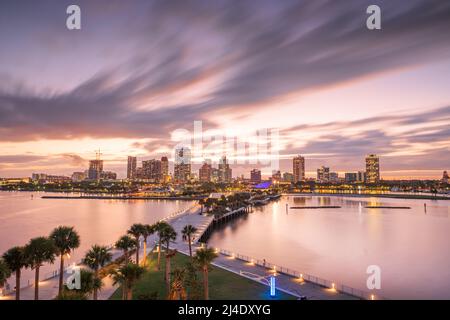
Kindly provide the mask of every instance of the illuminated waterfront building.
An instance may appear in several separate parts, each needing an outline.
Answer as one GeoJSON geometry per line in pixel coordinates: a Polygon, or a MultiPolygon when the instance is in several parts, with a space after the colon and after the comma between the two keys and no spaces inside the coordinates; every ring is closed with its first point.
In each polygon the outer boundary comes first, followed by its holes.
{"type": "Polygon", "coordinates": [[[127,179],[132,179],[136,178],[137,159],[137,158],[132,156],[128,156],[127,163],[127,179]]]}
{"type": "Polygon", "coordinates": [[[346,183],[350,183],[357,182],[358,180],[358,173],[354,172],[355,173],[345,173],[345,178],[344,178],[346,183]]]}
{"type": "Polygon", "coordinates": [[[117,174],[115,172],[107,171],[102,171],[100,174],[100,179],[107,180],[116,180],[117,178],[117,174]]]}
{"type": "Polygon", "coordinates": [[[330,180],[330,168],[328,167],[322,166],[321,168],[317,169],[317,181],[322,182],[329,182],[330,180]]]}
{"type": "Polygon", "coordinates": [[[305,180],[305,158],[299,155],[299,156],[293,158],[293,167],[294,183],[305,180]]]}
{"type": "Polygon", "coordinates": [[[166,156],[162,156],[164,157],[161,157],[161,172],[163,180],[166,181],[169,179],[169,162],[167,157],[166,156]]]}
{"type": "Polygon", "coordinates": [[[260,183],[261,181],[261,171],[257,169],[252,169],[250,173],[250,179],[252,183],[260,183]]]}
{"type": "Polygon", "coordinates": [[[379,157],[374,154],[372,154],[367,156],[365,160],[366,162],[366,182],[369,183],[378,183],[380,180],[380,172],[379,157]]]}

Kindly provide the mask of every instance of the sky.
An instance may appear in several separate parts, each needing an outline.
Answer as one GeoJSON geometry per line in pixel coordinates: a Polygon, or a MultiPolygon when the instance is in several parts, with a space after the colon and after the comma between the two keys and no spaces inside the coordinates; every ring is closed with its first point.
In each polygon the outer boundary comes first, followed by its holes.
{"type": "MultiPolygon", "coordinates": [[[[305,156],[307,176],[314,176],[316,169],[324,165],[341,174],[364,169],[364,157],[372,152],[380,156],[382,178],[388,179],[415,178],[441,178],[443,170],[450,170],[450,2],[443,0],[283,0],[209,0],[119,1],[113,0],[67,1],[23,1],[1,0],[0,6],[0,177],[30,176],[32,172],[67,175],[87,169],[87,160],[95,158],[95,151],[101,149],[106,169],[125,177],[127,155],[135,155],[140,160],[168,156],[172,159],[177,137],[189,138],[194,129],[194,121],[201,121],[206,144],[210,136],[223,134],[236,142],[261,144],[257,132],[265,129],[278,131],[276,153],[281,171],[292,171],[292,157],[298,154],[305,156]],[[373,3],[382,9],[382,30],[366,29],[366,8],[373,3]],[[66,7],[76,3],[81,9],[81,30],[68,30],[66,7]]],[[[263,167],[267,156],[261,151],[257,159],[247,151],[231,149],[226,152],[236,175],[248,175],[252,167],[263,167]],[[249,160],[235,165],[234,159],[249,160]]],[[[205,152],[198,159],[215,157],[205,152]]]]}

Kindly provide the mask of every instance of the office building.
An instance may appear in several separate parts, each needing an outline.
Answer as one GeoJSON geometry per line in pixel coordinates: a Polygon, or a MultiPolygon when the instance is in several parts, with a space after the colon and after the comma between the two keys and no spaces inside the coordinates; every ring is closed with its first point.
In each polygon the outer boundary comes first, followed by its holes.
{"type": "Polygon", "coordinates": [[[128,156],[127,163],[127,179],[132,179],[136,178],[137,159],[137,158],[132,156],[128,156]]]}
{"type": "Polygon", "coordinates": [[[366,162],[366,182],[369,183],[378,183],[380,180],[380,172],[379,157],[374,154],[372,154],[367,156],[365,160],[366,162]]]}
{"type": "Polygon", "coordinates": [[[223,156],[219,162],[218,168],[219,172],[219,182],[223,182],[226,183],[231,182],[232,178],[232,170],[229,165],[228,160],[227,162],[226,156],[223,156]]]}
{"type": "Polygon", "coordinates": [[[322,182],[329,182],[330,180],[330,168],[328,167],[322,166],[321,168],[317,169],[317,181],[322,182]]]}
{"type": "Polygon", "coordinates": [[[96,180],[100,179],[101,175],[101,174],[103,171],[103,160],[95,159],[97,160],[90,160],[89,163],[88,175],[88,179],[92,180],[96,180]]]}
{"type": "Polygon", "coordinates": [[[212,168],[211,164],[206,161],[205,161],[199,170],[199,180],[202,182],[210,182],[212,179],[212,168]]]}
{"type": "Polygon", "coordinates": [[[175,181],[180,182],[186,182],[190,180],[191,176],[191,152],[189,148],[185,147],[175,149],[174,177],[175,181]]]}
{"type": "Polygon", "coordinates": [[[299,156],[293,158],[293,167],[294,183],[296,183],[300,181],[304,181],[305,179],[305,158],[299,155],[299,156]]]}
{"type": "Polygon", "coordinates": [[[257,169],[252,169],[250,173],[250,179],[252,183],[260,183],[261,181],[261,171],[257,169]]]}

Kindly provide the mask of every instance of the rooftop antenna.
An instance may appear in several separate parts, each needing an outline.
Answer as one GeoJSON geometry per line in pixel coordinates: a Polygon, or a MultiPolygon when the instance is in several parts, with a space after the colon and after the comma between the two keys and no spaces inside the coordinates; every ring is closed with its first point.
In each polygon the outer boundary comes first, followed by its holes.
{"type": "Polygon", "coordinates": [[[96,160],[100,160],[100,158],[102,154],[100,150],[101,149],[99,149],[95,151],[96,153],[96,160]]]}

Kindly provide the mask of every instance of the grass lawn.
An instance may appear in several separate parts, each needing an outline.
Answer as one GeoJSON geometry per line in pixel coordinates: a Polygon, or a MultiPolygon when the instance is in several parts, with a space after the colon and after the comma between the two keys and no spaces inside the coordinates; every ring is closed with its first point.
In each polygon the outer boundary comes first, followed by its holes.
{"type": "MultiPolygon", "coordinates": [[[[209,291],[210,299],[220,300],[235,299],[241,300],[272,299],[277,300],[296,299],[292,296],[278,291],[276,297],[272,298],[269,294],[269,287],[227,271],[213,266],[209,274],[209,291]]],[[[161,270],[157,272],[157,253],[152,253],[148,255],[147,264],[147,271],[133,288],[133,299],[138,299],[143,296],[147,297],[156,295],[156,299],[166,299],[167,295],[164,277],[165,263],[165,259],[161,256],[161,270]]],[[[189,261],[189,257],[178,252],[171,260],[171,268],[172,272],[176,267],[182,268],[189,261]]],[[[116,300],[121,299],[122,288],[118,288],[114,294],[109,299],[116,300]]],[[[199,279],[202,280],[202,274],[199,272],[199,279]]]]}

